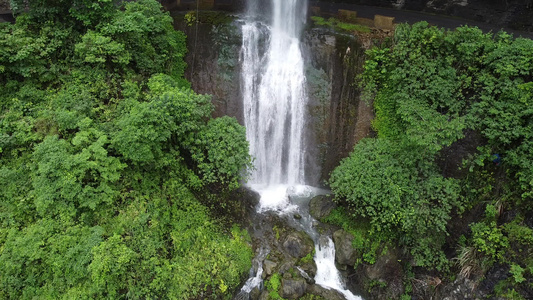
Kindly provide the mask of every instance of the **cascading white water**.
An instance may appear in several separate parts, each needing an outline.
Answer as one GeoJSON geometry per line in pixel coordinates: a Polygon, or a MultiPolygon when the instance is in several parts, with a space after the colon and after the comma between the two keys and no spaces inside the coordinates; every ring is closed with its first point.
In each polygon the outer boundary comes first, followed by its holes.
{"type": "Polygon", "coordinates": [[[306,102],[304,64],[299,38],[301,31],[306,10],[306,0],[272,0],[272,18],[269,30],[269,40],[264,56],[260,54],[259,43],[261,38],[265,38],[262,31],[263,25],[256,21],[248,21],[243,28],[243,91],[245,118],[245,122],[250,149],[256,160],[255,164],[256,170],[252,176],[251,183],[264,185],[285,184],[291,185],[304,183],[304,176],[303,159],[305,152],[302,132],[305,121],[305,108],[306,102]]]}
{"type": "Polygon", "coordinates": [[[315,276],[315,282],[323,287],[332,288],[340,292],[349,300],[359,300],[363,298],[356,296],[344,287],[338,270],[336,269],[335,262],[335,249],[333,241],[328,236],[322,236],[315,246],[315,260],[317,267],[317,272],[315,276]]]}
{"type": "MultiPolygon", "coordinates": [[[[306,18],[307,0],[270,0],[271,20],[267,25],[257,19],[261,10],[258,0],[249,0],[247,19],[242,28],[243,34],[243,44],[241,53],[242,73],[242,87],[245,124],[251,153],[255,160],[255,170],[249,183],[261,195],[259,211],[274,210],[284,213],[298,211],[303,213],[297,203],[291,203],[291,199],[307,199],[306,206],[309,199],[314,193],[312,188],[305,186],[304,160],[305,152],[304,133],[307,98],[305,87],[306,83],[303,57],[300,44],[300,36],[306,18]]],[[[316,246],[315,261],[318,269],[314,281],[327,288],[333,288],[344,294],[347,299],[361,299],[345,289],[334,261],[335,247],[328,236],[329,243],[319,243],[322,238],[312,226],[312,218],[307,213],[301,220],[308,220],[298,225],[314,239],[316,246]]],[[[248,280],[240,292],[245,294],[260,285],[262,268],[257,268],[257,273],[248,280]]]]}

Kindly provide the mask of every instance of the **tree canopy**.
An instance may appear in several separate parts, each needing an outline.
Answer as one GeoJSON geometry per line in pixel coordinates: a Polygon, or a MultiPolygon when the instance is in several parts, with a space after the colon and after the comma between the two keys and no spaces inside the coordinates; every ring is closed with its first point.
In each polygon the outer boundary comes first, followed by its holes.
{"type": "Polygon", "coordinates": [[[244,128],[231,118],[211,119],[212,105],[209,96],[196,94],[184,78],[185,34],[173,29],[171,18],[155,0],[143,0],[132,2],[106,0],[96,1],[11,1],[18,16],[15,24],[0,23],[0,211],[0,299],[155,299],[228,298],[250,268],[252,254],[247,233],[237,227],[223,229],[211,215],[210,207],[224,206],[225,193],[234,189],[246,178],[251,164],[244,128]]]}

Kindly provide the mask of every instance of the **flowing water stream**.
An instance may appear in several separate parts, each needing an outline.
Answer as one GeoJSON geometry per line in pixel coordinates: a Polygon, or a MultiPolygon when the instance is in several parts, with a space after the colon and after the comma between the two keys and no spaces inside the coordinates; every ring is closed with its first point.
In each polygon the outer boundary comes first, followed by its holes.
{"type": "MultiPolygon", "coordinates": [[[[309,215],[307,207],[310,198],[325,191],[305,185],[304,159],[306,154],[304,135],[307,98],[305,86],[304,58],[301,49],[300,38],[306,18],[307,0],[269,0],[262,3],[258,0],[248,0],[248,9],[246,20],[242,26],[243,40],[241,55],[244,117],[251,153],[255,158],[255,170],[249,183],[261,196],[258,212],[275,211],[282,215],[297,213],[303,217],[292,225],[306,232],[315,242],[315,261],[318,267],[314,281],[323,287],[338,290],[348,299],[362,299],[345,288],[341,275],[335,266],[335,248],[330,237],[319,234],[313,227],[315,220],[309,215]],[[266,11],[270,11],[268,19],[264,19],[266,11]]],[[[269,251],[264,246],[254,260],[252,274],[241,290],[241,295],[249,293],[253,288],[261,285],[263,272],[262,263],[269,251]]]]}

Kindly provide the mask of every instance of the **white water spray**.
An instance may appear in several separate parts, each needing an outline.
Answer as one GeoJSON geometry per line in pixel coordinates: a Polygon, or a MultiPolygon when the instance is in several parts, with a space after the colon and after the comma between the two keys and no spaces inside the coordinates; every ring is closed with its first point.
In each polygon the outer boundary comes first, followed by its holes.
{"type": "MultiPolygon", "coordinates": [[[[260,8],[258,0],[249,0],[247,19],[242,28],[243,34],[243,44],[241,53],[242,71],[242,88],[245,124],[251,153],[255,160],[255,170],[249,183],[261,196],[258,212],[270,210],[279,212],[281,215],[300,211],[297,204],[291,203],[291,199],[307,199],[306,206],[309,199],[313,195],[312,188],[305,186],[304,158],[306,153],[304,137],[306,107],[308,98],[305,90],[306,80],[304,69],[304,60],[301,49],[300,36],[305,23],[307,8],[307,0],[270,0],[271,18],[267,25],[258,20],[258,16],[265,8],[260,8]]],[[[303,219],[311,222],[299,224],[315,241],[316,249],[315,261],[318,269],[315,278],[316,283],[339,291],[349,300],[361,299],[345,289],[340,275],[334,264],[335,249],[330,237],[321,237],[312,226],[312,218],[306,213],[303,219]],[[322,238],[327,238],[329,243],[319,243],[322,238]]],[[[260,285],[262,267],[248,281],[240,292],[248,292],[260,285]]]]}

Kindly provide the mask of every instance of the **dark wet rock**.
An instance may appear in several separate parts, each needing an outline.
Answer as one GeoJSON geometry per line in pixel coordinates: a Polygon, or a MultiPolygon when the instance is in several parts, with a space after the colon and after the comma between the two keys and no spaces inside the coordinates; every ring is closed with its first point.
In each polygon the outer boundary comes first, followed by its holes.
{"type": "Polygon", "coordinates": [[[528,211],[525,216],[524,223],[525,225],[531,228],[533,228],[533,211],[528,211]]]}
{"type": "Polygon", "coordinates": [[[481,293],[486,294],[490,294],[494,291],[494,287],[501,281],[506,279],[512,275],[509,272],[509,265],[496,264],[491,268],[490,268],[486,274],[484,279],[481,283],[478,288],[481,293]]]}
{"type": "Polygon", "coordinates": [[[314,248],[314,244],[312,240],[305,232],[300,232],[296,231],[289,234],[284,241],[283,246],[286,252],[290,255],[295,258],[302,258],[311,253],[314,248]]]}
{"type": "Polygon", "coordinates": [[[354,83],[354,79],[361,71],[365,60],[364,47],[360,39],[354,36],[339,34],[320,28],[313,28],[305,33],[303,43],[308,54],[310,63],[306,67],[306,73],[308,84],[310,113],[308,117],[311,125],[309,137],[314,140],[313,147],[309,147],[311,151],[317,151],[312,155],[318,158],[320,164],[317,169],[309,170],[309,173],[319,176],[319,182],[328,179],[331,172],[339,163],[341,159],[348,156],[357,141],[371,133],[371,121],[373,117],[373,110],[360,98],[360,87],[354,83]]]}
{"type": "Polygon", "coordinates": [[[403,273],[402,265],[398,261],[398,257],[396,251],[390,250],[377,258],[376,262],[372,265],[368,265],[364,267],[365,277],[367,278],[366,283],[371,294],[371,298],[376,300],[395,299],[399,299],[404,292],[403,273]],[[370,288],[373,282],[374,287],[370,288]]]}
{"type": "Polygon", "coordinates": [[[309,211],[312,217],[319,220],[325,217],[330,214],[333,209],[337,207],[337,206],[330,195],[320,195],[311,199],[309,203],[309,211]]]}
{"type": "Polygon", "coordinates": [[[290,299],[297,299],[301,297],[305,294],[307,288],[307,284],[305,280],[303,278],[291,279],[287,279],[283,278],[281,282],[281,295],[283,298],[290,299]]]}
{"type": "Polygon", "coordinates": [[[304,278],[307,284],[315,284],[314,275],[312,276],[305,271],[300,267],[296,267],[296,270],[302,278],[304,278]]]}
{"type": "Polygon", "coordinates": [[[260,300],[268,300],[270,299],[269,295],[267,291],[263,291],[260,296],[259,299],[260,300]]]}
{"type": "Polygon", "coordinates": [[[402,268],[394,251],[386,251],[388,252],[378,257],[378,258],[374,264],[366,266],[366,273],[368,277],[372,280],[377,280],[381,278],[385,278],[393,275],[394,274],[401,275],[402,268]]]}
{"type": "Polygon", "coordinates": [[[259,288],[255,287],[254,290],[253,288],[249,295],[249,299],[252,300],[257,300],[259,299],[261,295],[261,290],[260,292],[259,288]]]}
{"type": "Polygon", "coordinates": [[[221,214],[221,217],[230,218],[234,222],[236,222],[242,226],[246,228],[254,223],[255,209],[259,202],[260,196],[258,193],[246,187],[243,186],[231,192],[227,197],[226,204],[226,208],[217,212],[221,214]]]}
{"type": "Polygon", "coordinates": [[[247,208],[254,208],[259,204],[260,196],[258,193],[245,186],[242,186],[232,192],[230,197],[234,198],[238,200],[242,201],[247,208]]]}
{"type": "Polygon", "coordinates": [[[294,214],[293,217],[298,220],[299,220],[303,217],[299,214],[294,214]]]}
{"type": "Polygon", "coordinates": [[[333,235],[333,239],[335,246],[335,252],[336,250],[335,256],[336,262],[341,265],[350,266],[355,265],[357,258],[357,252],[352,245],[354,237],[349,233],[341,229],[336,231],[333,235]]]}
{"type": "Polygon", "coordinates": [[[345,297],[339,292],[335,290],[331,289],[327,289],[319,285],[315,284],[313,285],[309,285],[307,288],[307,293],[313,295],[321,297],[328,300],[345,300],[345,297]]]}
{"type": "Polygon", "coordinates": [[[274,262],[269,260],[265,260],[263,263],[264,270],[266,275],[269,276],[270,276],[275,273],[275,269],[278,265],[278,264],[274,262]]]}
{"type": "Polygon", "coordinates": [[[282,274],[286,274],[284,273],[290,274],[287,272],[295,267],[296,261],[295,259],[290,258],[283,261],[283,262],[280,267],[278,272],[282,274]]]}
{"type": "Polygon", "coordinates": [[[317,271],[317,267],[315,261],[313,260],[309,260],[311,261],[301,262],[299,263],[299,267],[311,277],[314,278],[314,275],[315,277],[317,271]]]}
{"type": "Polygon", "coordinates": [[[477,283],[475,280],[471,280],[463,277],[458,277],[454,282],[447,285],[442,288],[438,293],[442,296],[438,297],[443,300],[455,300],[472,299],[476,298],[475,286],[476,288],[477,283]]]}

